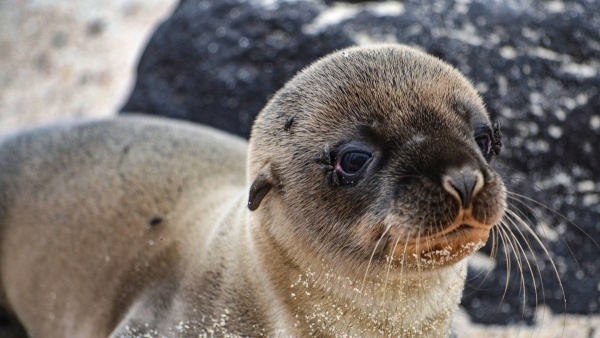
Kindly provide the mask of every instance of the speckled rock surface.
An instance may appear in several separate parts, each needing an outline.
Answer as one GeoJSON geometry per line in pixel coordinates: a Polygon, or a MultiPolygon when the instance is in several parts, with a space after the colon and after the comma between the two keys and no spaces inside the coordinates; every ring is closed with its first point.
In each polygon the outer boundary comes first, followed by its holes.
{"type": "Polygon", "coordinates": [[[308,63],[334,50],[352,44],[350,38],[339,29],[327,30],[317,36],[303,33],[303,25],[313,20],[324,7],[308,2],[292,2],[281,6],[275,3],[265,6],[232,0],[214,1],[188,1],[184,0],[170,19],[158,28],[141,59],[138,70],[138,80],[130,99],[123,109],[127,111],[139,111],[192,120],[248,137],[255,115],[265,105],[267,98],[284,84],[290,76],[298,71],[308,63]]]}
{"type": "MultiPolygon", "coordinates": [[[[156,31],[140,62],[136,86],[124,109],[199,121],[247,137],[254,117],[274,92],[297,71],[322,55],[345,46],[383,41],[414,45],[447,61],[468,76],[482,94],[492,116],[502,124],[505,148],[496,165],[503,174],[512,196],[510,203],[516,218],[524,218],[550,252],[562,283],[562,291],[552,264],[534,237],[521,225],[511,225],[516,236],[500,247],[491,263],[496,268],[489,270],[472,269],[462,303],[475,322],[501,324],[523,320],[535,323],[536,304],[547,304],[553,311],[583,314],[600,312],[600,250],[597,244],[600,240],[600,8],[595,1],[530,1],[444,0],[389,2],[277,1],[219,1],[183,0],[171,18],[156,31]],[[521,263],[513,256],[511,267],[506,267],[505,245],[526,253],[520,255],[521,263]],[[519,264],[523,270],[524,283],[520,277],[519,264]]],[[[491,242],[482,252],[492,252],[491,242]]]]}

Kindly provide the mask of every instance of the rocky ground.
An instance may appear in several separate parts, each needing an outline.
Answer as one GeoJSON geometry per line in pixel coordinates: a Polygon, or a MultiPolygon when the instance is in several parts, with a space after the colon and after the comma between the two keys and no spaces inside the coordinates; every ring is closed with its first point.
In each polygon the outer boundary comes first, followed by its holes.
{"type": "MultiPolygon", "coordinates": [[[[0,133],[6,133],[37,124],[68,118],[114,115],[125,103],[131,92],[135,76],[135,68],[141,53],[157,23],[168,16],[178,3],[174,0],[80,0],[59,2],[50,0],[0,0],[0,133]]],[[[490,337],[600,337],[600,318],[596,315],[583,316],[543,313],[545,308],[540,305],[535,326],[486,326],[471,323],[467,313],[460,313],[455,321],[457,337],[471,337],[485,334],[490,337]]],[[[517,52],[509,48],[502,52],[510,54],[517,52]]],[[[501,298],[496,301],[501,308],[501,298]]]]}

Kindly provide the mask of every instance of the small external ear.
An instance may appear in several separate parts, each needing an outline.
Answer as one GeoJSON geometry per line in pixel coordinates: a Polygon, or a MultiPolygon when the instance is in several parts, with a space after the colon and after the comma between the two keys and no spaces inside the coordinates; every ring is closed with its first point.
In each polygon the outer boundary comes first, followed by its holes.
{"type": "Polygon", "coordinates": [[[256,210],[259,206],[262,200],[271,189],[273,187],[274,183],[273,177],[270,164],[266,164],[261,170],[250,187],[248,204],[248,208],[252,211],[256,210]]]}

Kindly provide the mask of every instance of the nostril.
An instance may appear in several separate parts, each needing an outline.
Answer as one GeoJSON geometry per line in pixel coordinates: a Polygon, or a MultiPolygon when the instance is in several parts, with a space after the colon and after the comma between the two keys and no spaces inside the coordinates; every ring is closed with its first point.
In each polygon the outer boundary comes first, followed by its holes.
{"type": "Polygon", "coordinates": [[[458,178],[455,178],[450,181],[452,188],[456,190],[462,203],[463,208],[468,208],[471,203],[472,193],[476,183],[476,177],[462,177],[458,178]]]}
{"type": "Polygon", "coordinates": [[[466,169],[462,169],[460,170],[455,170],[449,171],[447,175],[444,176],[443,185],[446,190],[460,201],[462,207],[466,209],[470,207],[473,198],[481,188],[483,185],[483,176],[478,170],[466,169]]]}

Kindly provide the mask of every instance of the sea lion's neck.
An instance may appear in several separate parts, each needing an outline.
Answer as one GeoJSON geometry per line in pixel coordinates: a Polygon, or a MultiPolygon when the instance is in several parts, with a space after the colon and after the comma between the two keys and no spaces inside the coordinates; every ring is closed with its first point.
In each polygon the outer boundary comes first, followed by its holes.
{"type": "MultiPolygon", "coordinates": [[[[294,328],[294,332],[285,331],[286,335],[327,337],[331,336],[368,337],[387,336],[420,337],[444,337],[448,335],[450,317],[459,304],[466,273],[466,262],[462,261],[452,266],[423,273],[398,271],[393,266],[389,272],[380,269],[381,275],[377,276],[372,273],[365,279],[364,264],[352,264],[339,257],[308,257],[312,253],[304,252],[300,260],[297,254],[287,249],[283,243],[278,243],[268,231],[269,227],[262,221],[259,227],[249,227],[257,255],[261,258],[260,268],[265,272],[260,274],[268,288],[278,313],[278,320],[288,328],[294,328]]],[[[293,245],[302,245],[297,242],[293,245]]]]}

